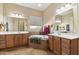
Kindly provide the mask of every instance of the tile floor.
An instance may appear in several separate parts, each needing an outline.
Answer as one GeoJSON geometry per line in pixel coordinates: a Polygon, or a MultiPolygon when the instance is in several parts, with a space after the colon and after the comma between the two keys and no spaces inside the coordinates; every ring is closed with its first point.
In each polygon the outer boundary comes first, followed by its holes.
{"type": "Polygon", "coordinates": [[[0,55],[53,55],[53,53],[48,50],[44,50],[31,48],[27,47],[18,47],[16,48],[12,48],[1,50],[0,51],[0,55]]]}

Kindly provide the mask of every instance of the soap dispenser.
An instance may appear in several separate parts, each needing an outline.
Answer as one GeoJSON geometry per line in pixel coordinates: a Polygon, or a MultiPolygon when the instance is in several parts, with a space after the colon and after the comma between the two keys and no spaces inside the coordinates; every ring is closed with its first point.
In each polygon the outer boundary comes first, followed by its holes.
{"type": "Polygon", "coordinates": [[[69,33],[70,29],[70,25],[68,23],[66,26],[66,31],[68,31],[69,33]]]}
{"type": "Polygon", "coordinates": [[[8,31],[8,22],[6,22],[6,31],[8,31]]]}

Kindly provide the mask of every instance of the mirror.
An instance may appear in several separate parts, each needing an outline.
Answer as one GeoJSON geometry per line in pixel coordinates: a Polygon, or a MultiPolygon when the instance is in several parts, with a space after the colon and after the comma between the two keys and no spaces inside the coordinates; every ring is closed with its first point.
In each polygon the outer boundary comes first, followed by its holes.
{"type": "Polygon", "coordinates": [[[60,14],[56,15],[55,20],[55,30],[58,31],[60,30],[62,32],[73,32],[73,26],[74,28],[73,23],[74,18],[73,15],[73,9],[71,9],[67,11],[60,14]]]}
{"type": "Polygon", "coordinates": [[[4,22],[5,24],[5,31],[27,31],[28,29],[27,30],[28,24],[28,23],[27,19],[21,18],[8,17],[7,16],[4,22]]]}

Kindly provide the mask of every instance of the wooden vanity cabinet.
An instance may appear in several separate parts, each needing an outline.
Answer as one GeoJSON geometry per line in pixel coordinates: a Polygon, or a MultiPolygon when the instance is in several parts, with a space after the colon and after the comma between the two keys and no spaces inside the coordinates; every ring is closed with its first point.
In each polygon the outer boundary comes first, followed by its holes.
{"type": "Polygon", "coordinates": [[[61,41],[60,37],[53,36],[54,44],[54,48],[53,52],[58,55],[62,54],[61,53],[61,41]]]}
{"type": "Polygon", "coordinates": [[[49,48],[52,52],[53,51],[54,45],[53,40],[53,36],[49,35],[48,37],[50,38],[48,40],[49,48]]]}
{"type": "Polygon", "coordinates": [[[5,40],[5,35],[0,35],[0,49],[6,48],[5,43],[6,43],[5,40]]]}
{"type": "Polygon", "coordinates": [[[49,35],[49,40],[48,41],[49,43],[49,47],[51,51],[54,51],[52,52],[58,55],[62,55],[60,54],[65,55],[79,55],[79,38],[71,39],[64,38],[56,36],[49,35]]]}
{"type": "Polygon", "coordinates": [[[14,45],[17,46],[27,45],[27,35],[25,34],[16,34],[14,37],[14,45]]]}
{"type": "Polygon", "coordinates": [[[73,40],[69,39],[61,38],[61,46],[62,50],[61,48],[62,52],[61,51],[62,55],[77,55],[78,53],[78,48],[77,50],[78,46],[77,48],[78,44],[77,39],[71,39],[73,40]]]}
{"type": "Polygon", "coordinates": [[[9,34],[7,35],[6,36],[6,46],[7,48],[14,47],[14,36],[15,35],[9,34]]]}
{"type": "Polygon", "coordinates": [[[22,36],[22,34],[15,34],[14,37],[14,45],[17,46],[21,46],[22,44],[22,39],[23,41],[22,36]]]}

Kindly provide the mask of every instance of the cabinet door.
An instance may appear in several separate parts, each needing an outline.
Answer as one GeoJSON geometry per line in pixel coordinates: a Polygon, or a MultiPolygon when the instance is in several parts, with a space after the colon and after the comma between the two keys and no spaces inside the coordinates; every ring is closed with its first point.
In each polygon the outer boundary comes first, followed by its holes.
{"type": "Polygon", "coordinates": [[[63,47],[69,50],[70,48],[70,40],[69,39],[61,38],[61,40],[62,44],[61,42],[62,47],[63,47]]]}
{"type": "Polygon", "coordinates": [[[71,40],[71,55],[77,55],[78,53],[78,41],[79,39],[73,39],[75,40],[71,40]]]}
{"type": "Polygon", "coordinates": [[[16,34],[14,36],[14,46],[19,46],[19,36],[20,35],[16,34]]]}
{"type": "Polygon", "coordinates": [[[63,47],[62,48],[62,55],[70,55],[70,50],[66,49],[63,47]]]}
{"type": "Polygon", "coordinates": [[[6,48],[5,43],[5,35],[0,35],[0,49],[5,48],[6,48]]]}
{"type": "Polygon", "coordinates": [[[23,45],[23,41],[22,34],[17,35],[20,36],[18,38],[18,42],[19,46],[23,45]]]}
{"type": "Polygon", "coordinates": [[[28,44],[27,39],[27,34],[23,34],[23,38],[22,43],[23,45],[27,45],[28,44]]]}
{"type": "Polygon", "coordinates": [[[61,54],[61,49],[60,38],[58,37],[54,37],[54,53],[57,54],[61,54]]]}
{"type": "Polygon", "coordinates": [[[62,47],[62,55],[64,53],[68,55],[69,54],[73,55],[77,55],[78,53],[77,49],[78,51],[78,40],[76,39],[71,40],[69,39],[61,38],[62,45],[61,43],[62,47]]]}
{"type": "Polygon", "coordinates": [[[79,39],[78,41],[78,56],[79,54],[79,39]]]}
{"type": "Polygon", "coordinates": [[[15,46],[21,46],[22,44],[22,39],[23,41],[22,36],[22,34],[16,34],[15,36],[15,40],[14,43],[15,41],[15,46]]]}
{"type": "Polygon", "coordinates": [[[15,46],[14,45],[14,36],[12,35],[6,35],[6,42],[7,48],[15,46]]]}
{"type": "Polygon", "coordinates": [[[48,44],[49,42],[49,49],[53,51],[53,40],[52,36],[49,35],[48,44]]]}

